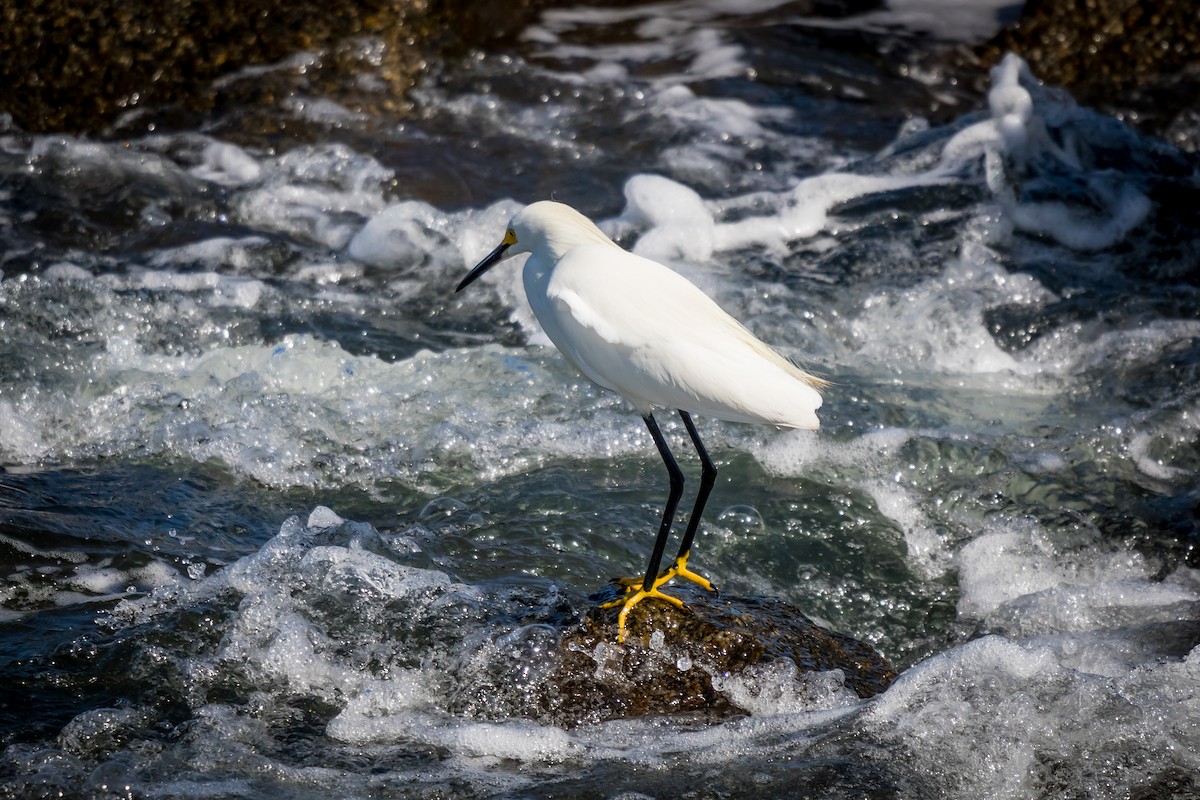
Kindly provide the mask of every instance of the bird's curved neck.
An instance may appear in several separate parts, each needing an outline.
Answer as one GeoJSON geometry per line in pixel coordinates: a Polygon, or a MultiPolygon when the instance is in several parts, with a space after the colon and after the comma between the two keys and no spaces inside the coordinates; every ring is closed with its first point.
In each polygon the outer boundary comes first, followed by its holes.
{"type": "Polygon", "coordinates": [[[550,263],[556,262],[574,247],[586,244],[597,243],[617,247],[617,245],[590,220],[581,215],[576,219],[567,221],[553,229],[545,232],[544,239],[545,252],[549,257],[550,263]]]}

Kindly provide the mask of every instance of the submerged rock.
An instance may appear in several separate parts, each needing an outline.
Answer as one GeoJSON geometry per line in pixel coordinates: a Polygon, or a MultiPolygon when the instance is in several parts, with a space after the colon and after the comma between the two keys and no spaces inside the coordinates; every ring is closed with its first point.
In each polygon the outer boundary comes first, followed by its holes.
{"type": "Polygon", "coordinates": [[[1122,118],[1144,131],[1160,135],[1185,151],[1200,150],[1200,26],[1196,26],[1197,10],[1193,0],[1161,0],[1151,3],[1128,0],[1029,0],[1018,21],[979,50],[985,66],[999,61],[1005,52],[1015,52],[1025,59],[1034,73],[1049,84],[1067,89],[1079,102],[1122,118]]]}
{"type": "Polygon", "coordinates": [[[351,106],[379,105],[395,111],[403,106],[403,94],[435,53],[509,35],[537,4],[535,0],[507,3],[506,14],[457,2],[431,4],[418,0],[363,0],[353,3],[216,0],[161,3],[148,0],[98,0],[82,3],[65,0],[38,0],[26,6],[8,4],[0,10],[0,114],[7,114],[19,128],[30,131],[105,131],[132,123],[140,109],[173,110],[176,115],[203,114],[229,104],[269,104],[299,91],[334,97],[351,106]],[[366,74],[377,90],[361,89],[366,74]],[[312,73],[322,73],[313,86],[312,73]]]}
{"type": "Polygon", "coordinates": [[[627,641],[617,644],[616,609],[594,608],[577,626],[562,633],[554,664],[538,694],[539,712],[558,724],[568,725],[650,715],[691,714],[711,720],[753,712],[744,706],[749,698],[757,710],[771,706],[773,696],[784,702],[811,701],[813,707],[827,707],[838,694],[843,703],[884,692],[898,674],[889,662],[870,645],[819,626],[781,599],[686,594],[686,607],[681,609],[663,602],[647,601],[636,606],[629,615],[627,641]]]}

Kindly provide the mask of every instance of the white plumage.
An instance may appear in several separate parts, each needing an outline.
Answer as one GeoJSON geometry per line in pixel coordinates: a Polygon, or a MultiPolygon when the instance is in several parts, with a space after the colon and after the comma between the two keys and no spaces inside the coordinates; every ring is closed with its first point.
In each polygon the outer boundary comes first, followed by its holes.
{"type": "Polygon", "coordinates": [[[675,576],[686,577],[711,588],[707,581],[686,569],[687,553],[716,473],[687,412],[738,422],[760,423],[789,428],[817,429],[823,381],[799,368],[765,344],[690,282],[666,266],[621,249],[583,215],[562,203],[543,201],[526,206],[512,218],[501,244],[469,273],[458,286],[459,291],[505,257],[528,252],[522,277],[528,301],[549,338],[571,363],[592,381],[625,397],[643,415],[672,477],[672,492],[647,573],[638,590],[634,581],[622,581],[628,589],[619,620],[622,639],[628,610],[647,596],[679,602],[657,588],[675,576]],[[659,575],[658,568],[684,480],[652,416],[654,407],[679,410],[706,469],[701,489],[675,565],[659,575]]]}

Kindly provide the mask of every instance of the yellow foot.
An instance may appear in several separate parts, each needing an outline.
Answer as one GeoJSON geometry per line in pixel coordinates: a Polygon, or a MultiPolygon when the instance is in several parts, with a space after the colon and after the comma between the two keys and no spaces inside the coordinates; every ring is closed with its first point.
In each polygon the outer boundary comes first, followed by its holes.
{"type": "Polygon", "coordinates": [[[662,599],[681,608],[685,606],[681,600],[660,591],[661,587],[676,577],[684,578],[697,584],[709,591],[716,591],[710,581],[687,568],[688,553],[676,559],[673,565],[658,575],[649,589],[644,589],[644,578],[616,578],[611,583],[625,588],[625,596],[602,604],[601,608],[622,607],[618,619],[618,642],[624,642],[626,634],[626,620],[630,610],[639,603],[648,598],[662,599]]]}
{"type": "Polygon", "coordinates": [[[717,591],[708,579],[688,569],[687,564],[689,553],[685,554],[677,558],[674,564],[663,574],[669,574],[673,577],[679,577],[693,582],[699,585],[708,591],[717,591]]]}
{"type": "Polygon", "coordinates": [[[660,586],[668,581],[672,576],[665,573],[657,579],[649,590],[640,587],[635,589],[627,582],[633,579],[621,579],[617,582],[628,586],[627,594],[621,598],[601,604],[600,608],[612,608],[620,606],[621,610],[618,616],[618,642],[623,643],[627,634],[626,623],[627,617],[631,609],[645,599],[652,598],[663,600],[681,608],[685,606],[682,601],[659,590],[660,586]]]}
{"type": "MultiPolygon", "coordinates": [[[[624,591],[628,593],[632,592],[641,587],[644,582],[644,577],[617,578],[611,579],[610,583],[619,586],[624,587],[624,591]]],[[[612,601],[614,602],[604,604],[602,607],[611,607],[621,601],[612,601]]]]}
{"type": "MultiPolygon", "coordinates": [[[[658,587],[677,577],[683,578],[699,585],[707,591],[717,591],[710,581],[687,567],[688,553],[675,560],[672,566],[660,573],[654,582],[654,586],[658,587]]],[[[609,582],[615,585],[623,587],[626,593],[632,593],[643,586],[644,581],[643,577],[633,577],[629,578],[614,578],[609,582]]],[[[614,606],[622,601],[614,601],[608,606],[614,606]]]]}

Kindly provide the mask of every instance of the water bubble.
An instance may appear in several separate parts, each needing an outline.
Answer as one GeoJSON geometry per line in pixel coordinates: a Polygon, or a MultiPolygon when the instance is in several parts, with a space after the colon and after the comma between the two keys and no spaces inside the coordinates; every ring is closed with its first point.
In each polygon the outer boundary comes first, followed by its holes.
{"type": "Polygon", "coordinates": [[[440,497],[428,502],[419,513],[419,519],[423,522],[435,521],[449,517],[459,511],[465,510],[469,507],[462,501],[452,497],[440,497]]]}
{"type": "Polygon", "coordinates": [[[718,515],[717,522],[721,527],[729,530],[738,537],[751,536],[762,533],[765,528],[763,519],[758,510],[749,505],[740,504],[728,507],[718,515]]]}

